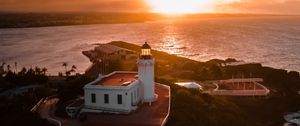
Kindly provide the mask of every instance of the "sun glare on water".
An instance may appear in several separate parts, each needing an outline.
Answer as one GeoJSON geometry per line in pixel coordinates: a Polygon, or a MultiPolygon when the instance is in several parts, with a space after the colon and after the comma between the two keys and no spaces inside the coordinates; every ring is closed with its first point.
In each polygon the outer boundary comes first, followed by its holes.
{"type": "Polygon", "coordinates": [[[213,0],[146,0],[147,4],[150,6],[151,10],[151,12],[160,13],[170,15],[186,14],[201,13],[213,12],[214,8],[214,4],[213,0]]]}

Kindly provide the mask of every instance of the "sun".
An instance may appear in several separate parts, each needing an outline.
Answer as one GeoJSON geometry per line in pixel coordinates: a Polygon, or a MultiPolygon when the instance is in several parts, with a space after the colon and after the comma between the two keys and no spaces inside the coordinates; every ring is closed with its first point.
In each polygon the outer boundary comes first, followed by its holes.
{"type": "Polygon", "coordinates": [[[151,10],[151,12],[158,13],[166,14],[170,15],[183,14],[202,13],[211,12],[213,11],[213,7],[214,3],[213,0],[146,0],[147,4],[150,6],[151,10]]]}

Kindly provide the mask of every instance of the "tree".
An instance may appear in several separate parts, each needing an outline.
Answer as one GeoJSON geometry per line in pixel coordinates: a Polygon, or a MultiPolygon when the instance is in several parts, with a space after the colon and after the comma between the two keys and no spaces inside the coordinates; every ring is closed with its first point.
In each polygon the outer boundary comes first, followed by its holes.
{"type": "Polygon", "coordinates": [[[18,70],[17,69],[17,62],[14,63],[15,70],[16,74],[18,70]]]}
{"type": "Polygon", "coordinates": [[[42,70],[43,74],[46,75],[47,70],[48,69],[44,67],[42,70]]]}
{"type": "Polygon", "coordinates": [[[73,65],[70,71],[70,73],[75,73],[77,68],[75,65],[73,65]]]}
{"type": "Polygon", "coordinates": [[[7,65],[7,71],[10,71],[10,65],[7,65]]]}
{"type": "Polygon", "coordinates": [[[63,77],[63,73],[61,72],[59,72],[58,75],[59,77],[63,77]]]}
{"type": "Polygon", "coordinates": [[[222,76],[222,71],[220,67],[216,65],[212,65],[210,68],[210,72],[211,74],[214,78],[212,79],[220,79],[222,76]]]}
{"type": "Polygon", "coordinates": [[[2,77],[5,72],[4,69],[5,62],[4,61],[0,67],[0,77],[2,77]]]}
{"type": "Polygon", "coordinates": [[[67,77],[70,76],[71,72],[72,71],[66,71],[66,73],[65,73],[67,77]]]}
{"type": "Polygon", "coordinates": [[[21,75],[21,76],[26,74],[27,72],[27,70],[24,66],[22,69],[18,74],[21,75]]]}
{"type": "Polygon", "coordinates": [[[37,75],[41,75],[42,74],[42,70],[38,67],[35,67],[35,74],[37,75]]]}
{"type": "Polygon", "coordinates": [[[65,67],[65,73],[67,73],[67,69],[68,63],[64,62],[63,62],[62,66],[65,67]]]}
{"type": "Polygon", "coordinates": [[[76,70],[74,69],[76,69],[78,68],[74,65],[73,64],[72,69],[76,70]]]}
{"type": "Polygon", "coordinates": [[[31,67],[27,72],[26,74],[30,76],[33,75],[35,75],[35,72],[31,67]]]}

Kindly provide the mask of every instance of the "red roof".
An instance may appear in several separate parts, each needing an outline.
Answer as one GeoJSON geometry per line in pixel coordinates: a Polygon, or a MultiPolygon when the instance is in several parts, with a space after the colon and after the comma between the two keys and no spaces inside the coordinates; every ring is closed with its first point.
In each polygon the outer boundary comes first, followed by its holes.
{"type": "Polygon", "coordinates": [[[126,86],[130,84],[137,79],[137,73],[116,73],[114,74],[109,76],[101,79],[100,81],[94,84],[94,85],[111,86],[126,86]]]}

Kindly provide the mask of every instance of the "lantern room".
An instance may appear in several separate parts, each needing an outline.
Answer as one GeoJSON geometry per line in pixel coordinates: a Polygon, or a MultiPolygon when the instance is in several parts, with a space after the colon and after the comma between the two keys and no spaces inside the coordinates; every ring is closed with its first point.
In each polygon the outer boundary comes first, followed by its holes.
{"type": "Polygon", "coordinates": [[[151,48],[147,43],[146,41],[145,44],[142,46],[141,53],[140,57],[143,59],[151,59],[152,58],[151,49],[151,48]]]}

